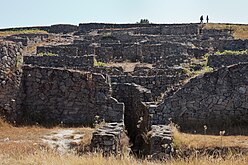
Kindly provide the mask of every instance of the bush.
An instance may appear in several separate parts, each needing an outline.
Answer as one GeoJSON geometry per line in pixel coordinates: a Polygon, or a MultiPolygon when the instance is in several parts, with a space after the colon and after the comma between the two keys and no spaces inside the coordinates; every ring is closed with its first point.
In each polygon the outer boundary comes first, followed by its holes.
{"type": "Polygon", "coordinates": [[[142,24],[149,24],[150,23],[148,19],[141,19],[139,23],[138,21],[137,23],[142,24]]]}

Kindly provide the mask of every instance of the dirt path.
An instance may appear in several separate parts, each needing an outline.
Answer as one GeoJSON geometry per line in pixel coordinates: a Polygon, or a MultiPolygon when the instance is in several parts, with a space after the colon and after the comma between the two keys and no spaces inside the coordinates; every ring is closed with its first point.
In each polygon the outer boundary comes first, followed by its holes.
{"type": "Polygon", "coordinates": [[[49,134],[44,136],[42,139],[42,140],[46,145],[47,143],[49,147],[53,149],[56,149],[60,154],[64,154],[69,152],[73,152],[73,149],[72,144],[79,144],[85,135],[85,133],[81,131],[78,131],[69,129],[67,130],[63,130],[55,131],[49,134]]]}
{"type": "Polygon", "coordinates": [[[122,67],[124,72],[133,72],[136,66],[137,67],[146,67],[151,69],[152,68],[152,64],[145,63],[135,62],[136,63],[128,62],[123,62],[121,63],[108,63],[108,66],[115,67],[122,67]]]}

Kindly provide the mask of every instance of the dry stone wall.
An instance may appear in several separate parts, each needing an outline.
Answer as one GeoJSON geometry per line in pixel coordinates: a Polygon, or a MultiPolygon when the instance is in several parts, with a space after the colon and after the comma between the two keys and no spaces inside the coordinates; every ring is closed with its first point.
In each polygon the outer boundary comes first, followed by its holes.
{"type": "Polygon", "coordinates": [[[82,23],[80,24],[79,25],[79,30],[81,33],[85,33],[91,31],[89,30],[104,29],[109,29],[114,28],[112,29],[119,28],[126,28],[143,27],[149,27],[156,26],[156,24],[119,24],[97,23],[82,23]]]}
{"type": "Polygon", "coordinates": [[[112,82],[123,83],[135,83],[144,87],[150,90],[151,90],[152,96],[155,101],[158,97],[159,97],[170,87],[180,83],[180,81],[184,79],[185,77],[185,75],[168,75],[162,74],[164,75],[143,76],[133,76],[127,75],[111,76],[111,80],[112,82]]]}
{"type": "Polygon", "coordinates": [[[206,40],[207,39],[211,39],[209,38],[214,39],[212,38],[217,39],[221,38],[224,39],[231,39],[235,38],[233,36],[233,31],[229,29],[220,29],[222,30],[218,29],[203,29],[201,30],[202,38],[202,39],[206,40]]]}
{"type": "Polygon", "coordinates": [[[49,32],[52,33],[69,33],[78,31],[78,29],[79,27],[75,25],[65,24],[55,24],[57,25],[53,25],[49,28],[49,32]]]}
{"type": "Polygon", "coordinates": [[[192,128],[197,127],[201,127],[206,124],[216,127],[218,126],[222,127],[226,126],[230,124],[239,124],[244,125],[248,122],[247,119],[248,115],[247,96],[248,88],[247,84],[248,80],[248,64],[239,64],[229,67],[225,67],[211,73],[207,73],[203,75],[198,76],[192,79],[180,89],[175,93],[171,96],[165,98],[159,106],[150,106],[149,112],[151,117],[152,124],[164,124],[168,123],[168,119],[172,118],[172,121],[178,124],[183,128],[187,128],[188,125],[192,128]]]}
{"type": "Polygon", "coordinates": [[[92,68],[94,65],[94,60],[95,56],[94,55],[76,56],[51,56],[46,55],[42,56],[24,56],[24,64],[29,64],[35,66],[54,67],[60,67],[74,69],[85,69],[92,68]]]}
{"type": "Polygon", "coordinates": [[[75,44],[67,45],[47,46],[43,46],[37,47],[37,54],[41,53],[45,54],[50,53],[56,54],[60,56],[82,56],[86,54],[93,54],[97,55],[97,60],[103,62],[119,62],[128,61],[135,62],[139,61],[149,63],[161,62],[171,66],[178,65],[188,59],[190,56],[187,50],[190,48],[184,44],[168,42],[160,43],[152,44],[148,43],[144,44],[130,43],[123,43],[101,44],[75,44]]]}
{"type": "Polygon", "coordinates": [[[195,40],[191,42],[195,45],[195,46],[205,48],[203,49],[208,49],[210,48],[214,50],[215,51],[223,51],[228,50],[237,51],[244,50],[248,49],[248,40],[244,40],[238,39],[235,40],[231,39],[227,39],[229,40],[224,39],[216,38],[218,39],[214,39],[208,40],[209,39],[203,40],[204,39],[199,40],[195,40]]]}
{"type": "Polygon", "coordinates": [[[111,97],[110,92],[110,85],[105,77],[101,74],[97,74],[86,72],[82,72],[70,70],[39,67],[24,66],[23,69],[23,89],[25,96],[23,102],[23,117],[21,117],[29,122],[37,122],[41,124],[59,123],[62,122],[65,124],[75,124],[92,125],[96,115],[108,122],[123,122],[124,104],[111,97]]]}
{"type": "MultiPolygon", "coordinates": [[[[199,24],[113,24],[95,23],[86,23],[82,24],[79,24],[79,30],[81,33],[85,33],[91,31],[89,30],[106,29],[119,29],[138,28],[153,28],[160,27],[160,35],[161,33],[164,35],[193,35],[198,34],[199,24]]],[[[158,30],[156,28],[156,34],[158,30]]],[[[144,31],[147,33],[147,30],[144,31]]]]}
{"type": "Polygon", "coordinates": [[[208,58],[208,63],[207,65],[213,68],[217,69],[221,67],[227,66],[240,63],[248,62],[248,54],[242,54],[238,55],[210,55],[208,58]]]}
{"type": "Polygon", "coordinates": [[[122,123],[113,122],[115,123],[107,123],[103,126],[97,129],[93,134],[93,136],[91,140],[91,147],[92,151],[98,151],[102,152],[104,156],[108,156],[112,154],[114,155],[121,154],[122,154],[124,147],[124,145],[128,145],[123,143],[125,141],[122,139],[127,139],[128,141],[128,138],[125,133],[124,129],[124,125],[123,121],[122,123]]]}
{"type": "Polygon", "coordinates": [[[175,25],[165,26],[163,27],[162,25],[162,34],[165,35],[195,35],[199,33],[199,25],[197,24],[186,24],[188,25],[180,24],[182,25],[178,24],[180,25],[175,25]]]}
{"type": "Polygon", "coordinates": [[[50,36],[47,34],[19,34],[15,35],[8,36],[4,39],[7,40],[12,41],[17,43],[20,42],[21,42],[23,46],[28,46],[33,45],[37,43],[41,42],[47,39],[50,36]]]}
{"type": "Polygon", "coordinates": [[[21,96],[19,92],[19,88],[21,80],[21,71],[20,66],[22,59],[22,49],[20,45],[21,44],[16,44],[12,42],[0,42],[0,114],[7,115],[5,116],[11,120],[15,120],[15,116],[18,108],[19,108],[20,101],[19,99],[21,96]]]}
{"type": "Polygon", "coordinates": [[[149,140],[149,147],[150,149],[148,155],[152,156],[151,157],[151,159],[161,160],[165,160],[171,158],[171,157],[174,152],[174,150],[172,142],[173,142],[172,135],[172,129],[170,125],[152,125],[151,128],[149,140]]]}
{"type": "Polygon", "coordinates": [[[144,140],[142,136],[145,131],[150,129],[148,124],[148,109],[144,103],[144,102],[148,102],[152,101],[151,92],[151,91],[139,85],[132,83],[113,83],[112,85],[113,93],[113,97],[117,98],[117,99],[125,104],[125,115],[124,119],[125,127],[128,133],[128,135],[133,145],[132,147],[133,151],[133,152],[138,153],[144,146],[144,140]]]}
{"type": "Polygon", "coordinates": [[[37,54],[46,54],[50,53],[55,54],[61,56],[78,56],[78,47],[77,47],[73,45],[59,45],[55,46],[38,46],[37,49],[37,54]]]}

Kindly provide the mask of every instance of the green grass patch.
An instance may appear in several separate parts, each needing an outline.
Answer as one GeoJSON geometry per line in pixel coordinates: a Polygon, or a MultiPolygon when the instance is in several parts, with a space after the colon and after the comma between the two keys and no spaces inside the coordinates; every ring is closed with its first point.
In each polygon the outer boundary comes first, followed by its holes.
{"type": "Polygon", "coordinates": [[[43,53],[43,52],[36,55],[41,56],[58,56],[58,54],[52,53],[48,52],[50,53],[43,53]]]}
{"type": "Polygon", "coordinates": [[[213,54],[218,55],[247,55],[248,54],[248,50],[236,51],[228,50],[227,50],[220,52],[221,51],[217,51],[216,53],[213,54]]]}
{"type": "Polygon", "coordinates": [[[206,67],[202,67],[202,69],[197,71],[194,71],[193,74],[196,75],[202,74],[210,72],[214,71],[212,70],[214,69],[208,66],[204,66],[206,67]]]}
{"type": "Polygon", "coordinates": [[[192,58],[190,62],[191,63],[185,64],[180,65],[183,67],[182,73],[185,74],[186,74],[191,77],[198,76],[196,75],[203,74],[208,72],[212,72],[213,70],[214,69],[208,66],[207,65],[208,61],[209,53],[206,53],[203,57],[198,59],[196,58],[192,58]]]}
{"type": "Polygon", "coordinates": [[[213,70],[213,68],[208,66],[205,66],[203,67],[199,70],[193,70],[189,68],[183,68],[182,72],[185,74],[186,74],[191,77],[194,77],[198,75],[210,72],[214,71],[213,70]]]}
{"type": "Polygon", "coordinates": [[[94,59],[94,67],[104,67],[108,65],[106,63],[97,61],[95,57],[94,59]]]}

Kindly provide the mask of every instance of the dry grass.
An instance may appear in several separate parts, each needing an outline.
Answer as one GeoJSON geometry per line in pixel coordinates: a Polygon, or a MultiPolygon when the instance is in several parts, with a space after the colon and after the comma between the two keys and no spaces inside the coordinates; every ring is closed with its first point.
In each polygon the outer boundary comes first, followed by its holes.
{"type": "MultiPolygon", "coordinates": [[[[137,165],[135,164],[140,164],[142,163],[137,161],[133,158],[117,159],[115,157],[111,157],[107,159],[101,156],[101,154],[93,155],[87,155],[80,157],[81,156],[71,155],[66,155],[62,156],[57,154],[53,152],[41,151],[40,151],[35,154],[25,155],[13,157],[9,157],[6,155],[0,155],[0,160],[2,160],[2,164],[27,164],[38,165],[43,164],[64,165],[75,165],[79,164],[84,165],[108,165],[115,164],[126,165],[130,164],[137,165]]],[[[147,162],[143,164],[152,164],[147,162]]]]}
{"type": "MultiPolygon", "coordinates": [[[[185,158],[173,159],[167,162],[160,162],[136,159],[136,158],[132,156],[118,157],[111,156],[107,158],[102,156],[103,155],[99,153],[95,154],[87,154],[80,156],[76,154],[71,154],[61,155],[57,153],[57,152],[47,148],[44,144],[41,143],[40,138],[46,134],[52,134],[53,131],[64,129],[58,127],[50,129],[38,127],[14,127],[0,120],[0,164],[3,165],[17,164],[20,165],[39,165],[43,164],[64,165],[69,165],[73,164],[78,165],[118,165],[138,165],[142,164],[147,165],[159,165],[163,164],[168,165],[207,165],[211,164],[222,165],[245,165],[248,161],[248,157],[244,156],[236,157],[229,157],[225,159],[221,158],[214,158],[210,156],[205,156],[193,157],[185,158]]],[[[180,140],[181,146],[190,147],[210,147],[217,146],[219,142],[220,138],[217,136],[209,136],[197,135],[185,134],[178,132],[176,129],[174,134],[175,138],[180,140]]],[[[234,145],[246,146],[246,144],[239,143],[239,142],[248,140],[246,137],[223,137],[223,144],[226,146],[234,145]]],[[[91,134],[92,129],[88,128],[69,128],[79,130],[76,134],[81,132],[80,130],[84,130],[87,136],[82,143],[84,145],[90,141],[91,137],[87,135],[87,134],[91,134]]]]}
{"type": "Polygon", "coordinates": [[[27,54],[36,54],[36,50],[38,46],[42,46],[47,42],[44,41],[42,42],[41,42],[34,44],[30,46],[27,46],[25,51],[26,51],[27,54]]]}
{"type": "MultiPolygon", "coordinates": [[[[46,128],[37,126],[27,127],[14,127],[0,119],[0,154],[14,155],[21,154],[19,155],[26,154],[34,153],[42,149],[47,148],[45,144],[42,141],[42,137],[43,139],[45,135],[51,135],[55,132],[66,129],[68,128],[53,127],[55,128],[46,128]]],[[[89,144],[91,139],[92,133],[94,129],[85,127],[83,128],[70,128],[70,130],[75,130],[75,132],[72,136],[72,138],[74,138],[74,134],[81,133],[85,134],[81,142],[82,145],[85,146],[89,144]]]]}
{"type": "Polygon", "coordinates": [[[169,165],[207,165],[211,164],[222,165],[247,165],[248,157],[236,158],[230,158],[225,160],[223,159],[215,159],[211,157],[201,157],[197,158],[181,159],[173,160],[166,162],[159,162],[144,160],[139,160],[134,158],[130,156],[122,158],[112,156],[107,158],[102,156],[102,154],[95,154],[79,156],[73,154],[67,155],[62,156],[52,151],[40,150],[32,154],[23,154],[19,155],[19,154],[11,156],[4,154],[0,154],[0,158],[1,164],[17,164],[22,165],[26,164],[39,165],[43,164],[64,165],[118,165],[156,165],[162,165],[160,164],[169,165]]]}
{"type": "Polygon", "coordinates": [[[173,131],[174,141],[177,146],[178,147],[182,149],[186,148],[191,149],[209,148],[222,147],[236,147],[247,148],[248,150],[248,136],[222,136],[210,135],[190,134],[183,133],[179,132],[174,126],[173,131]]]}
{"type": "Polygon", "coordinates": [[[243,25],[233,24],[229,24],[213,23],[208,23],[210,24],[206,24],[204,28],[211,29],[229,29],[234,31],[234,37],[237,39],[248,39],[248,25],[243,25]]]}
{"type": "Polygon", "coordinates": [[[23,34],[47,34],[48,32],[43,30],[35,29],[25,30],[25,29],[23,30],[16,30],[4,31],[0,31],[0,36],[3,37],[12,35],[23,34]]]}
{"type": "Polygon", "coordinates": [[[12,126],[6,122],[0,117],[0,129],[3,128],[11,128],[12,126]]]}

